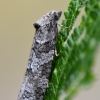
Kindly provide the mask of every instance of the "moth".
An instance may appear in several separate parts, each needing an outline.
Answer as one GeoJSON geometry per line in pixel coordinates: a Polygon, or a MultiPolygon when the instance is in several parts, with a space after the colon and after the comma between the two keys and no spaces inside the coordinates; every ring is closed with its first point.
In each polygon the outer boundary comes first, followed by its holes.
{"type": "Polygon", "coordinates": [[[34,26],[36,30],[32,46],[30,54],[26,71],[23,83],[18,97],[18,100],[43,100],[43,98],[45,94],[46,90],[48,86],[49,78],[51,70],[53,58],[55,53],[55,46],[58,33],[57,22],[60,18],[62,13],[62,11],[51,11],[49,12],[38,20],[35,24],[34,22],[34,26]]]}

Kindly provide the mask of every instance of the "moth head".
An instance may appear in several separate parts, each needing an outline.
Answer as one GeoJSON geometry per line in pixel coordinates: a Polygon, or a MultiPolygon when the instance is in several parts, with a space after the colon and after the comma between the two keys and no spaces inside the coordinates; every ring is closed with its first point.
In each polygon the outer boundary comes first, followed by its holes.
{"type": "Polygon", "coordinates": [[[47,14],[42,17],[35,23],[33,25],[36,29],[37,30],[41,27],[46,25],[52,22],[55,23],[60,19],[62,12],[63,11],[53,11],[55,10],[48,12],[47,14]]]}
{"type": "Polygon", "coordinates": [[[51,22],[52,20],[57,22],[60,18],[62,13],[62,11],[54,11],[54,10],[50,12],[49,11],[48,16],[51,17],[51,22]]]}

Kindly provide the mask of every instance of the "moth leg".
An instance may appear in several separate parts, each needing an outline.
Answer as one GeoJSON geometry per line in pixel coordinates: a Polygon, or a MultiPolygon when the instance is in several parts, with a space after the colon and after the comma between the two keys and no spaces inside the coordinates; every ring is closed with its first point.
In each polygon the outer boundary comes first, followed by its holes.
{"type": "Polygon", "coordinates": [[[55,55],[58,56],[60,55],[58,53],[57,55],[57,50],[55,46],[55,55]]]}
{"type": "Polygon", "coordinates": [[[57,23],[60,27],[65,28],[72,28],[73,30],[73,26],[68,26],[68,27],[61,25],[63,24],[57,23]]]}
{"type": "Polygon", "coordinates": [[[49,87],[48,83],[47,85],[47,89],[49,87]]]}

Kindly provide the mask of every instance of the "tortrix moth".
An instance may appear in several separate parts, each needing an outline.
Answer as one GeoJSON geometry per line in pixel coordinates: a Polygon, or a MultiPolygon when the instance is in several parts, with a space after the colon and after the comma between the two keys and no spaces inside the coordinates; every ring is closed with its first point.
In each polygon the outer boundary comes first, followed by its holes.
{"type": "Polygon", "coordinates": [[[38,20],[34,25],[35,29],[36,27],[36,32],[34,38],[31,50],[28,62],[28,64],[24,79],[20,92],[18,98],[18,100],[43,100],[44,95],[47,88],[50,74],[52,65],[52,63],[55,51],[55,45],[58,33],[57,22],[59,19],[62,13],[62,11],[53,11],[49,12],[38,20]]]}

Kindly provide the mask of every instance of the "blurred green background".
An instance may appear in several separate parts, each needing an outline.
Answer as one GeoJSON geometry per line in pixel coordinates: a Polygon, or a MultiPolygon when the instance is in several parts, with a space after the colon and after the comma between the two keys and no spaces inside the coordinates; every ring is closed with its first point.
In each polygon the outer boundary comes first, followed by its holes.
{"type": "MultiPolygon", "coordinates": [[[[0,5],[0,100],[17,100],[17,97],[22,83],[26,68],[29,56],[35,30],[33,26],[33,23],[37,21],[41,16],[52,10],[62,10],[62,11],[66,10],[70,1],[71,0],[62,0],[64,1],[58,0],[51,0],[49,1],[45,0],[39,1],[41,0],[15,0],[17,1],[11,0],[1,0],[0,5]]],[[[96,76],[96,80],[92,86],[92,87],[87,90],[88,89],[85,89],[79,92],[79,94],[72,100],[100,100],[100,95],[99,97],[100,91],[100,59],[100,48],[98,48],[95,59],[94,64],[94,72],[96,76]]],[[[77,19],[75,25],[76,26],[80,23],[82,14],[84,13],[84,8],[80,15],[77,19]]],[[[63,20],[64,18],[63,14],[59,22],[61,22],[62,18],[63,20]]]]}

